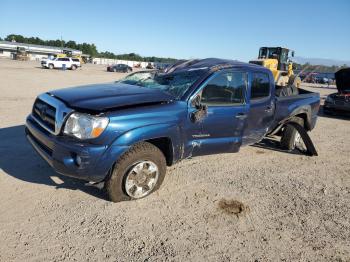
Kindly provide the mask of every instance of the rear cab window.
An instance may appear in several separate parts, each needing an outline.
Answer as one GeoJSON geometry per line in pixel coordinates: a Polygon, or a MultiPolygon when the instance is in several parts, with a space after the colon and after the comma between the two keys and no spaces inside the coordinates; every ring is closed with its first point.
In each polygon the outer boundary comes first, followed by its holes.
{"type": "Polygon", "coordinates": [[[269,76],[267,73],[259,72],[252,72],[251,91],[251,99],[252,101],[267,98],[270,96],[270,81],[269,76]]]}

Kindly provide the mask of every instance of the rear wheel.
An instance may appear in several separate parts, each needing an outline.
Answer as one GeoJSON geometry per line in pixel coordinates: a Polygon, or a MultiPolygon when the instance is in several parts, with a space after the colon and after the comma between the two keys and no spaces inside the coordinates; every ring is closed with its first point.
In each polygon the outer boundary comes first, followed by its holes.
{"type": "Polygon", "coordinates": [[[117,161],[113,170],[106,182],[106,188],[109,198],[114,202],[129,200],[134,200],[142,198],[150,194],[158,189],[162,183],[164,179],[166,171],[166,161],[164,155],[158,148],[151,144],[146,142],[142,142],[137,144],[121,156],[119,160],[117,161]]]}
{"type": "MultiPolygon", "coordinates": [[[[300,135],[294,127],[290,126],[286,126],[283,131],[281,139],[281,146],[285,149],[290,150],[294,150],[302,141],[302,139],[300,135]]],[[[289,121],[294,122],[302,126],[304,126],[304,119],[303,119],[299,117],[294,117],[289,121]]]]}
{"type": "Polygon", "coordinates": [[[117,69],[115,68],[113,68],[113,72],[117,72],[117,69]]]}

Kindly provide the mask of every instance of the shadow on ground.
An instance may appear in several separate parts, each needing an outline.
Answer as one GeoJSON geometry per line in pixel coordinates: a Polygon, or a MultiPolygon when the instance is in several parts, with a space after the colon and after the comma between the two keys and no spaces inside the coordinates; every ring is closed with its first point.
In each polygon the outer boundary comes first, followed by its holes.
{"type": "Polygon", "coordinates": [[[73,190],[79,190],[99,198],[106,200],[106,196],[103,190],[100,190],[94,187],[86,186],[84,181],[72,178],[62,176],[55,172],[53,170],[34,150],[25,137],[24,125],[16,126],[0,129],[0,167],[6,174],[18,179],[31,183],[42,184],[55,187],[56,189],[63,188],[73,190]],[[50,177],[59,177],[63,183],[57,183],[50,177]]]}
{"type": "Polygon", "coordinates": [[[280,142],[277,138],[271,137],[267,137],[255,144],[254,144],[250,146],[255,147],[270,150],[288,154],[292,154],[303,155],[303,153],[296,149],[291,151],[286,150],[281,147],[280,142]]]}

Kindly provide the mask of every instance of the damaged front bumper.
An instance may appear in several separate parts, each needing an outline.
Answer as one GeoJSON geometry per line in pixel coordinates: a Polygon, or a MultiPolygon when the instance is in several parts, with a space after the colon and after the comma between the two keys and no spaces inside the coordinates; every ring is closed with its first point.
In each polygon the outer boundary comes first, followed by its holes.
{"type": "Polygon", "coordinates": [[[56,136],[48,132],[38,125],[32,117],[28,116],[26,123],[26,138],[43,159],[57,172],[64,175],[81,179],[88,181],[99,182],[104,179],[113,165],[117,157],[126,150],[124,147],[111,147],[104,145],[95,145],[87,142],[73,141],[72,138],[61,136],[56,136]]]}

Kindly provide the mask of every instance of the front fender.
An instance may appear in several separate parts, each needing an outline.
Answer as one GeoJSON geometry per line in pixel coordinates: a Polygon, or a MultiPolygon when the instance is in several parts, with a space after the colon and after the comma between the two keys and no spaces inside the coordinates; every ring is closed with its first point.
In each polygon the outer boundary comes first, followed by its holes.
{"type": "Polygon", "coordinates": [[[169,138],[171,142],[173,157],[173,162],[181,158],[181,154],[183,146],[181,142],[181,136],[180,127],[176,125],[164,123],[165,124],[158,124],[145,126],[133,129],[128,131],[124,133],[114,140],[114,141],[99,160],[100,165],[101,173],[107,175],[107,171],[111,169],[116,161],[133,145],[139,142],[159,138],[169,138]]]}
{"type": "Polygon", "coordinates": [[[161,124],[157,124],[145,126],[133,129],[126,132],[120,136],[113,142],[113,146],[131,146],[139,142],[152,139],[165,137],[170,139],[174,145],[180,144],[181,138],[181,134],[179,126],[172,124],[166,123],[161,124]]]}

